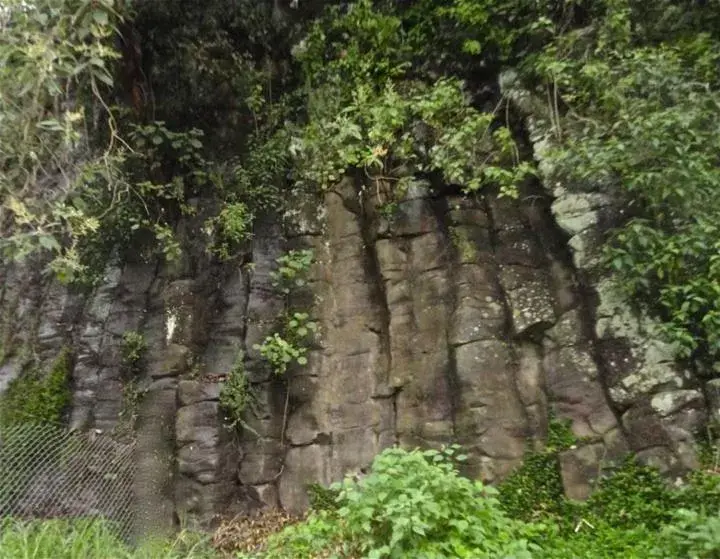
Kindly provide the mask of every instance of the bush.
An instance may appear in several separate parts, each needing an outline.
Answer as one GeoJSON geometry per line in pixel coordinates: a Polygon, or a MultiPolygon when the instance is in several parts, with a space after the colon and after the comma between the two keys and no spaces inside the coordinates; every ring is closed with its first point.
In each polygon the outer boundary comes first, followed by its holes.
{"type": "Polygon", "coordinates": [[[337,509],[312,513],[307,522],[288,528],[270,541],[266,557],[314,557],[315,553],[333,551],[344,557],[394,558],[411,557],[497,558],[502,557],[529,558],[532,547],[524,536],[522,524],[509,519],[500,508],[495,489],[460,476],[455,465],[455,447],[440,451],[405,451],[398,448],[388,449],[375,458],[368,476],[361,478],[349,477],[331,489],[338,491],[337,509]]]}

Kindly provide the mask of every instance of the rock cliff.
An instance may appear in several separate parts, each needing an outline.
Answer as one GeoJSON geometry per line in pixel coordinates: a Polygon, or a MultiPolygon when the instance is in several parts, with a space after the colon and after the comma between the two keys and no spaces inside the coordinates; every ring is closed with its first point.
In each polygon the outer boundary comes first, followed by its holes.
{"type": "MultiPolygon", "coordinates": [[[[1,351],[0,392],[31,363],[47,368],[65,347],[73,350],[72,403],[68,419],[70,428],[117,434],[133,415],[138,467],[136,492],[142,496],[143,525],[168,528],[175,518],[206,522],[218,515],[277,505],[296,511],[307,505],[306,484],[330,482],[363,469],[382,448],[395,444],[411,447],[457,442],[469,452],[466,474],[497,482],[522,461],[524,451],[546,439],[549,419],[567,420],[579,442],[560,456],[567,494],[584,498],[603,466],[631,451],[672,476],[696,464],[691,442],[717,399],[710,385],[705,387],[675,364],[672,350],[660,341],[650,320],[633,312],[597,269],[594,256],[605,227],[622,211],[600,194],[572,191],[549,180],[527,182],[517,202],[489,194],[466,197],[424,181],[413,184],[391,217],[378,211],[380,192],[351,176],[317,199],[298,196],[289,215],[267,216],[257,223],[253,239],[239,259],[223,264],[210,257],[196,234],[204,212],[177,225],[187,249],[179,265],[138,260],[109,263],[102,283],[92,290],[67,289],[41,273],[42,262],[0,266],[1,351]],[[321,326],[308,355],[309,364],[278,379],[252,347],[267,335],[284,304],[269,282],[278,257],[289,247],[313,249],[315,257],[308,286],[296,295],[321,326]],[[255,397],[240,433],[227,430],[219,404],[220,386],[242,350],[255,397]],[[131,330],[143,334],[148,349],[132,380],[123,364],[123,335],[131,330]]],[[[537,159],[542,161],[542,126],[529,122],[537,159]]]]}

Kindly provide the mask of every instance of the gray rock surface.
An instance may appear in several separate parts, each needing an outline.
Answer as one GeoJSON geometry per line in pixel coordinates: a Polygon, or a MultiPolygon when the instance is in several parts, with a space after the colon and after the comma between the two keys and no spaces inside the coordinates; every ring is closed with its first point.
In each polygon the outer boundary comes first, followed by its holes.
{"type": "MultiPolygon", "coordinates": [[[[597,235],[603,213],[615,211],[610,201],[597,194],[572,192],[552,180],[552,170],[543,166],[544,184],[527,184],[517,202],[492,195],[469,198],[433,193],[427,183],[415,183],[390,219],[379,215],[377,191],[348,178],[318,199],[297,198],[296,210],[258,222],[251,245],[228,263],[216,262],[191,242],[180,264],[111,261],[101,284],[91,292],[68,291],[35,271],[38,265],[0,266],[0,392],[29,365],[47,366],[65,346],[74,352],[73,402],[68,419],[71,428],[128,434],[137,438],[140,528],[157,532],[171,527],[173,517],[204,526],[220,515],[279,505],[296,512],[307,506],[306,484],[331,482],[367,467],[378,452],[391,445],[434,447],[457,441],[469,451],[467,473],[493,483],[520,463],[528,447],[540,447],[547,436],[550,415],[569,423],[579,443],[562,454],[561,469],[567,495],[584,498],[605,466],[630,450],[671,474],[693,465],[692,436],[710,412],[720,416],[720,387],[711,379],[703,389],[675,363],[673,349],[660,342],[652,321],[633,312],[596,268],[597,235]],[[316,259],[308,288],[292,297],[294,303],[308,310],[321,327],[308,354],[309,364],[277,379],[253,347],[271,332],[285,304],[269,282],[277,256],[292,248],[313,248],[316,259]],[[241,354],[255,398],[238,433],[227,430],[219,404],[221,385],[241,354]],[[131,371],[122,359],[123,333],[139,331],[148,345],[141,363],[131,371]]],[[[530,119],[538,159],[543,162],[543,123],[530,119]]],[[[192,232],[192,222],[179,228],[192,232]]]]}

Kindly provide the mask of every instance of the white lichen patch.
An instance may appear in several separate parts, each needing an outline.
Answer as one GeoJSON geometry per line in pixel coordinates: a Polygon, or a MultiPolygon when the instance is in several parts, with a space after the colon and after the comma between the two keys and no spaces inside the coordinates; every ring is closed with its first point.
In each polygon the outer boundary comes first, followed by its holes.
{"type": "Polygon", "coordinates": [[[177,316],[173,309],[167,309],[166,312],[165,330],[166,334],[166,343],[170,344],[177,326],[177,316]]]}

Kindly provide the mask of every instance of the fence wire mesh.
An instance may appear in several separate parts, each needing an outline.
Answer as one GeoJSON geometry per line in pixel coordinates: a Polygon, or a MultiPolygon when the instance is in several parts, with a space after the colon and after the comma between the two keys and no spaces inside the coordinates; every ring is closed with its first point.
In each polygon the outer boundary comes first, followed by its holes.
{"type": "Polygon", "coordinates": [[[133,528],[134,506],[135,446],[133,442],[122,442],[93,431],[89,433],[70,432],[60,427],[42,424],[24,424],[0,427],[0,517],[26,520],[52,518],[103,518],[115,525],[122,537],[130,537],[133,528]]]}

